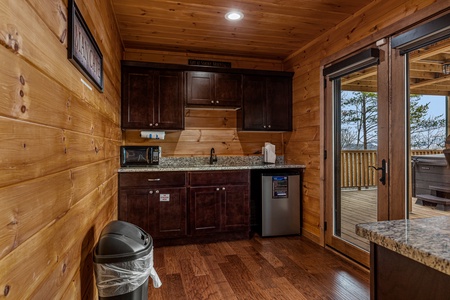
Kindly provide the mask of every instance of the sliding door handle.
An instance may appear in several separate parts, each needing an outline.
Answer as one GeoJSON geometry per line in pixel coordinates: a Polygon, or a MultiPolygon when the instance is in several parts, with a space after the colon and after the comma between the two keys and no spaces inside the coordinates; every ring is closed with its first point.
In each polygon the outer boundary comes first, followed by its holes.
{"type": "Polygon", "coordinates": [[[382,165],[381,167],[369,166],[369,168],[373,168],[373,169],[378,171],[381,170],[382,172],[382,174],[379,180],[384,186],[386,183],[386,179],[387,167],[387,163],[385,159],[382,160],[382,165]]]}

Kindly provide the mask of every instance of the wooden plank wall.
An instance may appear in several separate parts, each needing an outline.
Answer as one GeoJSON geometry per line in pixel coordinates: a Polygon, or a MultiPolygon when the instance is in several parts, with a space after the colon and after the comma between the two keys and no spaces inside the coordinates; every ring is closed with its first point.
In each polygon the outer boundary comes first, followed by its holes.
{"type": "Polygon", "coordinates": [[[320,109],[321,82],[322,78],[320,73],[321,61],[327,57],[359,42],[363,39],[371,36],[378,31],[396,22],[404,20],[404,26],[411,25],[407,21],[408,16],[435,2],[445,2],[430,0],[394,0],[390,1],[374,0],[373,2],[343,22],[299,50],[285,61],[284,70],[295,72],[293,84],[293,101],[294,129],[293,133],[284,137],[285,147],[285,159],[292,163],[301,163],[306,165],[306,170],[304,176],[303,199],[303,234],[320,243],[323,228],[320,223],[320,215],[324,209],[320,199],[321,195],[320,187],[321,183],[320,164],[321,155],[320,142],[320,121],[323,113],[320,109]]]}
{"type": "Polygon", "coordinates": [[[55,0],[49,1],[1,0],[0,5],[0,246],[0,298],[19,299],[93,299],[96,293],[93,277],[92,250],[101,230],[108,221],[117,218],[117,188],[118,146],[122,143],[119,122],[120,96],[120,63],[122,48],[109,1],[97,0],[80,0],[76,1],[103,54],[104,60],[104,93],[89,89],[81,83],[82,74],[67,60],[67,0],[55,0]]]}
{"type": "MultiPolygon", "coordinates": [[[[214,148],[220,163],[220,156],[232,156],[261,155],[261,148],[265,142],[272,142],[276,147],[277,155],[284,155],[284,133],[240,132],[236,130],[237,117],[236,111],[231,110],[185,109],[185,131],[167,132],[165,140],[155,140],[141,139],[139,131],[128,130],[123,132],[123,144],[130,145],[157,145],[162,146],[162,156],[166,157],[175,156],[210,156],[210,148],[214,148]]],[[[282,71],[282,61],[266,60],[213,55],[204,55],[146,50],[125,49],[124,60],[166,63],[188,65],[188,59],[199,59],[231,62],[234,68],[282,71]]]]}

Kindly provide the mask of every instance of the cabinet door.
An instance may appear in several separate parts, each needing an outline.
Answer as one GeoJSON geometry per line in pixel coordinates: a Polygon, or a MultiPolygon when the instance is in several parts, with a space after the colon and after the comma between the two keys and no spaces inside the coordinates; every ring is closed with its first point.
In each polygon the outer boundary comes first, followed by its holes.
{"type": "Polygon", "coordinates": [[[214,105],[215,101],[214,96],[214,73],[206,72],[186,72],[187,97],[186,102],[187,105],[198,106],[209,106],[214,105]]]}
{"type": "Polygon", "coordinates": [[[217,106],[239,108],[242,104],[242,75],[238,74],[228,74],[216,73],[214,77],[214,81],[215,85],[214,89],[215,95],[214,93],[215,105],[217,106]]]}
{"type": "Polygon", "coordinates": [[[160,238],[183,237],[187,235],[187,228],[186,221],[187,223],[186,200],[186,188],[166,188],[152,189],[150,199],[151,204],[150,205],[151,212],[150,217],[150,222],[151,227],[149,233],[155,238],[160,238]]]}
{"type": "Polygon", "coordinates": [[[162,129],[180,130],[184,129],[184,107],[183,88],[184,90],[183,81],[183,72],[175,71],[155,71],[155,97],[153,103],[155,113],[154,114],[153,130],[162,129]]]}
{"type": "Polygon", "coordinates": [[[249,226],[250,222],[249,217],[249,188],[248,184],[244,185],[227,186],[222,189],[222,206],[221,210],[222,212],[221,227],[222,231],[249,231],[249,226]]]}
{"type": "Polygon", "coordinates": [[[194,235],[201,235],[209,233],[215,233],[220,231],[220,225],[221,221],[220,214],[220,202],[221,192],[215,187],[192,187],[190,190],[190,197],[189,202],[191,234],[194,235]]]}
{"type": "Polygon", "coordinates": [[[281,131],[292,131],[292,79],[289,77],[268,77],[266,89],[267,95],[267,99],[265,111],[266,113],[266,125],[268,130],[281,131]]]}
{"type": "Polygon", "coordinates": [[[126,129],[137,128],[151,128],[150,124],[153,124],[154,114],[154,110],[152,102],[150,100],[154,98],[155,94],[154,80],[154,76],[153,72],[141,69],[142,68],[124,68],[122,71],[122,109],[121,116],[122,122],[121,126],[126,129]]]}
{"type": "Polygon", "coordinates": [[[150,208],[149,203],[149,189],[131,189],[129,190],[121,190],[119,194],[119,198],[118,219],[134,224],[142,228],[147,232],[151,234],[150,228],[149,217],[150,208]]]}
{"type": "Polygon", "coordinates": [[[243,79],[243,88],[242,117],[242,130],[250,130],[261,131],[265,130],[265,100],[266,102],[265,78],[264,76],[250,75],[245,75],[243,79]]]}

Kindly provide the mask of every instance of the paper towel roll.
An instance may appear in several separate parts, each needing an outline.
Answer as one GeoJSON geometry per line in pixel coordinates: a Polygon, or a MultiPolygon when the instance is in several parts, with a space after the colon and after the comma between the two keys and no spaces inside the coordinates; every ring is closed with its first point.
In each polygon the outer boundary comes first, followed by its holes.
{"type": "Polygon", "coordinates": [[[161,140],[165,138],[165,132],[159,131],[141,131],[140,136],[142,137],[140,138],[157,139],[161,139],[161,140]]]}
{"type": "Polygon", "coordinates": [[[274,163],[276,162],[276,158],[275,145],[274,145],[270,143],[266,142],[264,147],[263,148],[264,162],[267,163],[274,163]]]}

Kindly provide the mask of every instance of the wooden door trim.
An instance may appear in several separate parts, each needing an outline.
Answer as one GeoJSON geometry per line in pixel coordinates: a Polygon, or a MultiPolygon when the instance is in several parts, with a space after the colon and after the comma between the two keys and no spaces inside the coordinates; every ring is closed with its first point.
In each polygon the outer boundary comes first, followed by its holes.
{"type": "MultiPolygon", "coordinates": [[[[383,147],[378,146],[377,153],[377,167],[382,166],[382,160],[386,159],[387,163],[386,184],[384,185],[378,182],[377,189],[377,220],[389,220],[389,191],[391,186],[389,169],[390,163],[389,156],[389,152],[391,141],[389,134],[390,130],[389,115],[390,100],[389,95],[390,95],[389,88],[390,84],[389,75],[390,71],[389,62],[390,44],[386,42],[385,44],[379,46],[380,54],[380,62],[377,68],[377,94],[378,112],[377,116],[378,120],[378,138],[386,140],[381,144],[383,147]]],[[[377,176],[381,176],[381,172],[378,172],[377,176]]]]}
{"type": "MultiPolygon", "coordinates": [[[[334,119],[334,93],[333,82],[326,77],[322,77],[321,82],[323,85],[324,96],[321,102],[323,110],[321,124],[324,128],[322,133],[323,148],[322,155],[327,151],[327,159],[321,159],[321,197],[321,209],[323,204],[324,213],[319,216],[324,219],[321,221],[321,229],[324,229],[325,222],[329,223],[327,231],[323,230],[323,243],[328,246],[334,248],[338,251],[342,251],[366,267],[370,267],[369,253],[355,245],[345,241],[338,237],[334,236],[333,229],[334,215],[334,183],[335,181],[333,169],[334,165],[334,148],[335,146],[333,142],[335,133],[332,131],[334,119]],[[326,206],[332,204],[332,209],[326,206]]],[[[389,160],[389,108],[390,104],[389,93],[389,72],[388,57],[390,49],[390,44],[386,43],[379,47],[380,51],[380,62],[377,66],[377,85],[378,103],[385,101],[384,105],[378,105],[378,108],[383,107],[378,112],[378,133],[380,138],[386,140],[385,146],[378,149],[377,154],[378,166],[381,166],[382,159],[389,160]]],[[[379,192],[377,198],[378,199],[377,216],[378,220],[388,220],[389,216],[389,176],[386,185],[379,183],[377,187],[379,192]]],[[[366,45],[358,51],[362,51],[371,47],[375,47],[374,43],[366,45]]],[[[322,71],[324,67],[322,64],[322,71]]]]}
{"type": "Polygon", "coordinates": [[[405,57],[400,55],[400,51],[391,48],[391,82],[390,86],[391,102],[390,116],[391,138],[392,142],[390,146],[390,163],[396,168],[390,168],[390,184],[394,187],[405,187],[403,188],[392,188],[389,195],[390,199],[389,216],[389,220],[404,219],[406,210],[406,198],[407,196],[406,189],[408,185],[406,181],[406,157],[409,157],[409,152],[406,148],[406,93],[405,86],[406,74],[405,57]]]}

